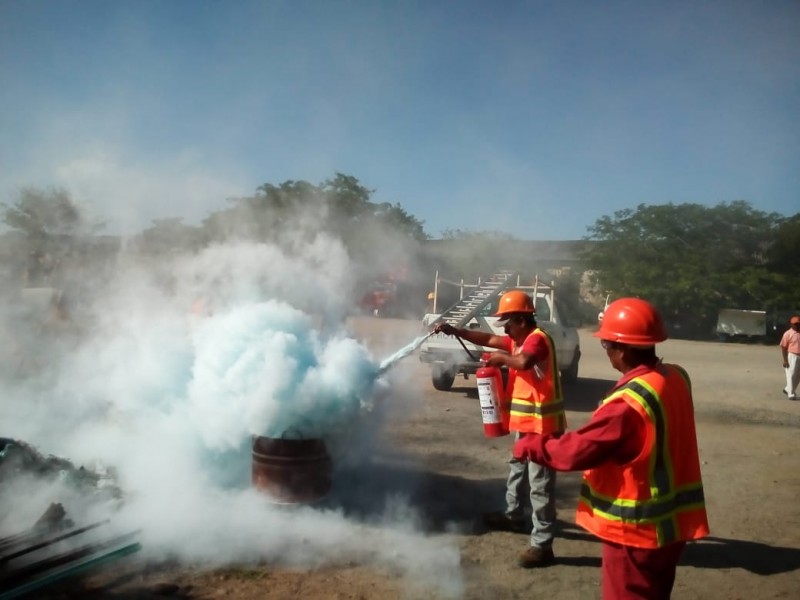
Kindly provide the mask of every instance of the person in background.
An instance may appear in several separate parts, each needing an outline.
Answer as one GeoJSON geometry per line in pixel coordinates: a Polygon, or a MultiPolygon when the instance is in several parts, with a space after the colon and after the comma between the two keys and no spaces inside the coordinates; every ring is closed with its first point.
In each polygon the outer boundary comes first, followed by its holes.
{"type": "Polygon", "coordinates": [[[430,291],[427,295],[426,314],[433,314],[435,311],[435,293],[430,291]]]}
{"type": "Polygon", "coordinates": [[[594,335],[599,338],[612,367],[623,374],[585,426],[561,436],[530,435],[516,442],[513,453],[517,458],[532,460],[561,471],[585,470],[575,522],[602,540],[602,596],[603,600],[666,599],[670,597],[678,563],[686,542],[707,536],[709,532],[696,436],[690,377],[682,367],[663,363],[656,355],[655,345],[668,339],[662,316],[651,303],[635,298],[621,298],[608,306],[599,330],[594,335]]]}
{"type": "Polygon", "coordinates": [[[194,299],[190,307],[189,312],[193,317],[209,317],[213,315],[213,312],[211,308],[209,298],[203,295],[200,295],[194,299]]]}
{"type": "Polygon", "coordinates": [[[785,371],[786,383],[783,393],[787,395],[790,400],[796,400],[796,389],[800,381],[800,316],[795,315],[790,318],[790,327],[783,335],[779,345],[781,349],[783,363],[782,364],[785,371]]]}
{"type": "MultiPolygon", "coordinates": [[[[501,297],[496,315],[501,320],[496,324],[503,327],[506,335],[501,336],[478,330],[458,329],[446,323],[437,326],[433,331],[458,336],[475,344],[501,350],[490,355],[487,365],[509,368],[509,388],[511,395],[509,429],[516,433],[516,439],[522,439],[531,433],[557,435],[564,431],[565,421],[561,384],[554,343],[548,334],[537,326],[533,301],[524,290],[510,290],[501,297]]],[[[509,459],[510,472],[507,482],[505,511],[485,515],[486,525],[493,529],[520,532],[526,531],[522,494],[527,483],[532,510],[532,525],[529,547],[519,556],[518,565],[524,568],[545,566],[554,562],[553,544],[556,522],[555,495],[556,474],[553,469],[531,460],[514,458],[509,459]]]]}

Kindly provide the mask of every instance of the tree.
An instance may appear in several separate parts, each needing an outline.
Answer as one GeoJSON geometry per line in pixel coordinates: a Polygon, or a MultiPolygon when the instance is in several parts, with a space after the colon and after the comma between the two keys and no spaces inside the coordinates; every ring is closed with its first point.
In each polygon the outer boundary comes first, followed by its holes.
{"type": "Polygon", "coordinates": [[[409,214],[398,203],[392,204],[387,202],[375,203],[370,200],[374,191],[362,186],[356,178],[338,173],[335,177],[324,182],[321,187],[321,191],[329,208],[329,216],[332,217],[343,237],[351,239],[357,238],[366,231],[376,230],[380,233],[391,232],[393,235],[420,242],[428,238],[421,221],[409,214]]]}
{"type": "Polygon", "coordinates": [[[53,188],[45,190],[35,188],[23,188],[14,204],[0,203],[0,210],[3,222],[11,228],[23,233],[25,237],[28,260],[27,273],[28,283],[37,285],[48,282],[50,277],[65,261],[82,253],[91,237],[105,226],[103,222],[91,219],[85,209],[73,200],[66,190],[53,188]]]}
{"type": "Polygon", "coordinates": [[[195,250],[199,244],[200,234],[198,228],[185,224],[181,218],[169,218],[165,219],[153,219],[150,225],[131,241],[143,253],[153,255],[163,255],[183,251],[195,250]]]}
{"type": "Polygon", "coordinates": [[[774,285],[772,301],[769,306],[772,310],[774,319],[777,325],[783,326],[788,312],[794,312],[800,309],[800,300],[797,293],[797,285],[800,280],[800,212],[782,221],[774,232],[773,239],[766,252],[767,267],[773,275],[774,285]]]}
{"type": "Polygon", "coordinates": [[[424,292],[430,284],[411,280],[421,272],[421,241],[427,239],[422,222],[406,212],[400,204],[372,201],[374,190],[367,189],[353,176],[338,173],[317,185],[304,181],[289,180],[277,185],[266,183],[257,188],[255,195],[231,200],[228,208],[211,214],[203,223],[202,230],[206,243],[232,238],[271,242],[291,253],[321,234],[326,234],[340,241],[347,250],[354,267],[354,285],[356,296],[366,292],[378,284],[390,283],[395,290],[395,310],[402,310],[406,304],[424,300],[424,292]]]}
{"type": "Polygon", "coordinates": [[[233,199],[229,208],[211,214],[202,224],[207,240],[234,237],[257,240],[266,240],[286,246],[304,242],[310,236],[320,232],[325,232],[341,240],[356,261],[368,269],[379,270],[388,268],[402,255],[412,251],[418,242],[427,238],[422,222],[406,212],[401,205],[384,202],[376,203],[371,200],[374,191],[364,187],[352,176],[336,173],[335,177],[316,185],[303,181],[287,181],[278,185],[266,183],[258,187],[255,196],[233,199]]]}
{"type": "Polygon", "coordinates": [[[766,309],[779,289],[782,274],[771,270],[767,257],[784,219],[780,215],[755,210],[744,200],[708,207],[696,204],[639,205],[636,209],[625,209],[599,219],[589,229],[590,234],[584,239],[596,241],[582,253],[586,266],[595,273],[597,284],[613,296],[631,295],[647,298],[660,307],[675,329],[681,328],[686,335],[703,335],[711,332],[720,308],[766,309]]]}
{"type": "Polygon", "coordinates": [[[793,279],[795,284],[800,278],[800,212],[782,221],[773,233],[773,240],[766,253],[767,264],[772,271],[784,274],[793,279]]]}

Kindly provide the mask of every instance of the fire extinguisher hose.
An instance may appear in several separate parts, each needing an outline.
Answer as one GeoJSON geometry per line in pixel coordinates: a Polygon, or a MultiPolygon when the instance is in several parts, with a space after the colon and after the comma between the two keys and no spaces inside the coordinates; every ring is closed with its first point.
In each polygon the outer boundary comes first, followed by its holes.
{"type": "Polygon", "coordinates": [[[455,336],[456,338],[462,346],[466,352],[472,360],[478,360],[478,358],[474,355],[472,353],[466,346],[464,342],[460,336],[456,335],[455,336]]]}

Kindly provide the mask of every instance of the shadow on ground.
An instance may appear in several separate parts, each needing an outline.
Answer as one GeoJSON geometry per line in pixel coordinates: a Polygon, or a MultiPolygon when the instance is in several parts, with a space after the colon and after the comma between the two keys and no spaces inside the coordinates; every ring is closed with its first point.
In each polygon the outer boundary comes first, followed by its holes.
{"type": "MultiPolygon", "coordinates": [[[[392,511],[405,507],[412,510],[419,522],[419,527],[429,533],[447,531],[474,534],[480,534],[488,531],[481,520],[484,513],[503,509],[505,486],[505,472],[499,473],[499,477],[476,480],[429,471],[419,465],[397,456],[382,456],[370,464],[357,467],[344,467],[338,470],[334,478],[334,488],[325,503],[327,507],[341,509],[349,516],[365,522],[379,522],[392,517],[392,511]]],[[[580,485],[580,477],[561,473],[555,493],[558,507],[573,506],[580,485]]]]}
{"type": "MultiPolygon", "coordinates": [[[[412,513],[417,520],[419,528],[429,533],[454,532],[477,535],[488,532],[482,521],[482,513],[502,509],[505,485],[505,472],[498,477],[476,480],[429,471],[425,467],[399,455],[377,457],[371,464],[339,470],[336,475],[334,489],[326,501],[326,507],[341,509],[349,516],[365,522],[379,523],[392,518],[406,518],[412,513]],[[392,513],[409,509],[411,513],[392,513]]],[[[702,540],[688,544],[681,560],[682,565],[705,569],[719,569],[740,568],[759,575],[771,575],[800,569],[800,548],[782,547],[744,540],[709,537],[702,540]]],[[[578,473],[559,473],[555,499],[560,509],[572,507],[576,501],[581,481],[578,473]]],[[[599,543],[598,539],[572,523],[560,520],[557,537],[564,539],[599,543]]],[[[600,566],[600,556],[559,557],[559,563],[575,566],[600,566]]]]}
{"type": "Polygon", "coordinates": [[[752,541],[712,537],[708,537],[701,540],[687,545],[680,564],[709,569],[721,569],[740,568],[758,575],[770,575],[794,571],[800,569],[800,548],[780,547],[752,541]]]}
{"type": "Polygon", "coordinates": [[[566,522],[559,519],[554,546],[556,550],[556,560],[557,564],[575,567],[592,567],[599,568],[601,565],[600,550],[599,546],[600,540],[575,524],[574,522],[566,522]],[[576,541],[588,543],[597,544],[597,549],[592,549],[592,555],[566,556],[558,552],[559,542],[560,539],[576,541]]]}
{"type": "Polygon", "coordinates": [[[412,515],[421,522],[417,526],[428,532],[437,532],[457,530],[466,533],[474,533],[476,520],[482,510],[487,510],[495,505],[504,485],[503,480],[497,479],[473,480],[427,471],[422,467],[399,457],[384,457],[376,458],[371,464],[339,468],[334,477],[334,488],[325,503],[328,507],[341,509],[349,517],[366,522],[379,522],[394,518],[402,518],[403,514],[392,514],[405,509],[407,518],[412,515]]]}

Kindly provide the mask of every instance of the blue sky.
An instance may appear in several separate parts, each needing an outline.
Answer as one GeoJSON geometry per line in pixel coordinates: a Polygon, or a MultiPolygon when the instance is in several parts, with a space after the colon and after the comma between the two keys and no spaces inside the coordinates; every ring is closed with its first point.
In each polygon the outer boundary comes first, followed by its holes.
{"type": "Polygon", "coordinates": [[[800,1],[716,1],[368,1],[0,0],[0,201],[13,202],[20,186],[63,187],[108,224],[108,232],[136,232],[156,218],[180,217],[193,224],[226,205],[226,199],[252,194],[260,184],[302,179],[317,184],[342,171],[375,191],[372,200],[399,203],[436,238],[444,229],[500,230],[525,239],[578,239],[598,217],[641,204],[747,200],[757,209],[789,215],[800,212],[800,1]]]}

